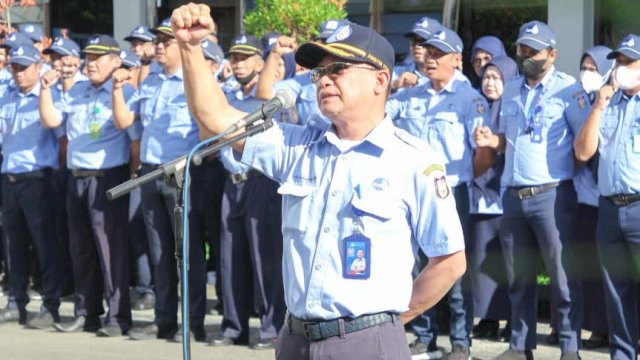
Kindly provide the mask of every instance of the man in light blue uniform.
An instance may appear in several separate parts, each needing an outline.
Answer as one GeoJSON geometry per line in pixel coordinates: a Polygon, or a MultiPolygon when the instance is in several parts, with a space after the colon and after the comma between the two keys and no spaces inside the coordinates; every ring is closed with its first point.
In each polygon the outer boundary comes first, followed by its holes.
{"type": "MultiPolygon", "coordinates": [[[[76,290],[75,313],[76,317],[72,323],[55,326],[58,331],[67,332],[84,331],[97,331],[97,336],[119,336],[127,333],[132,325],[129,286],[128,218],[128,196],[111,201],[106,198],[107,190],[129,179],[130,143],[139,139],[139,133],[133,126],[124,131],[116,129],[111,109],[112,87],[111,75],[121,64],[119,44],[111,37],[106,35],[96,35],[90,39],[83,51],[87,56],[88,81],[76,83],[65,95],[56,110],[51,95],[51,87],[57,74],[46,73],[41,82],[40,111],[44,127],[55,127],[65,123],[68,140],[67,166],[71,171],[67,187],[67,214],[69,222],[70,246],[76,290]],[[102,327],[99,317],[103,312],[103,298],[107,301],[108,310],[102,327]]],[[[125,91],[126,97],[130,97],[134,89],[128,85],[125,91]]]]}
{"type": "MultiPolygon", "coordinates": [[[[394,60],[393,47],[372,29],[348,23],[337,29],[325,44],[305,43],[296,54],[296,61],[304,67],[311,68],[321,110],[333,123],[332,128],[276,124],[265,133],[234,144],[234,150],[243,153],[242,160],[280,183],[279,193],[283,194],[284,278],[286,300],[290,314],[276,342],[276,359],[369,359],[382,356],[388,359],[407,359],[410,355],[402,322],[407,322],[437,302],[465,270],[462,233],[455,212],[455,204],[445,177],[444,165],[437,160],[438,156],[417,139],[396,127],[384,114],[394,60]],[[413,284],[411,272],[415,252],[419,246],[432,258],[431,262],[413,284]],[[357,253],[356,249],[364,249],[367,271],[355,274],[348,270],[357,253]]],[[[206,65],[196,46],[211,25],[208,6],[191,4],[175,10],[173,19],[185,63],[185,86],[199,123],[213,133],[219,133],[245,114],[228,105],[220,89],[211,81],[204,81],[200,75],[206,65]]]]}
{"type": "Polygon", "coordinates": [[[505,167],[501,181],[506,188],[503,198],[504,213],[500,231],[509,281],[512,327],[510,349],[495,359],[533,359],[532,351],[536,346],[536,278],[540,255],[551,280],[553,304],[558,312],[557,330],[559,335],[562,360],[579,359],[580,336],[582,321],[580,291],[575,269],[573,235],[575,228],[576,196],[572,181],[574,173],[573,137],[579,126],[566,116],[566,102],[562,92],[576,80],[556,70],[553,64],[557,56],[555,33],[546,23],[534,21],[521,25],[517,41],[517,62],[521,74],[507,83],[503,94],[499,134],[495,136],[489,127],[476,128],[475,139],[479,148],[488,148],[505,153],[505,167]]]}
{"type": "Polygon", "coordinates": [[[53,199],[51,195],[51,170],[58,167],[58,143],[56,138],[63,135],[62,129],[51,130],[42,128],[38,110],[40,59],[40,52],[31,45],[20,45],[11,49],[10,67],[17,87],[13,87],[0,99],[0,133],[4,140],[2,169],[3,215],[4,236],[6,236],[8,269],[10,274],[9,293],[9,303],[6,309],[0,310],[0,322],[16,321],[29,327],[45,329],[59,321],[58,309],[60,304],[61,288],[61,249],[57,238],[51,236],[53,229],[53,199]],[[38,263],[42,273],[42,288],[43,304],[40,314],[27,322],[28,287],[31,264],[29,244],[33,243],[38,263]]]}
{"type": "Polygon", "coordinates": [[[403,35],[409,40],[409,54],[404,62],[395,66],[393,72],[393,79],[391,86],[394,91],[404,88],[412,87],[420,84],[424,84],[428,79],[426,75],[425,62],[426,48],[425,41],[429,39],[433,34],[441,30],[442,26],[439,21],[428,17],[422,17],[415,22],[411,31],[403,35]]]}
{"type": "Polygon", "coordinates": [[[599,206],[596,240],[605,282],[605,295],[609,327],[610,355],[613,360],[628,360],[637,359],[638,323],[637,304],[638,264],[640,260],[640,78],[640,37],[630,33],[622,41],[618,48],[609,54],[608,58],[615,58],[617,65],[615,69],[612,84],[604,86],[599,92],[582,130],[575,139],[574,148],[579,161],[588,161],[597,151],[599,154],[598,174],[599,206]]]}
{"type": "MultiPolygon", "coordinates": [[[[127,104],[127,95],[120,89],[130,74],[120,69],[114,75],[114,91],[113,108],[116,125],[121,128],[140,125],[144,128],[140,147],[141,175],[148,174],[163,164],[186,154],[198,143],[199,135],[198,127],[189,112],[184,91],[181,61],[175,38],[168,19],[164,19],[153,31],[156,36],[154,40],[156,59],[162,67],[162,72],[151,72],[127,104]]],[[[176,243],[173,212],[177,201],[176,189],[165,182],[162,177],[142,186],[141,205],[147,233],[155,287],[155,315],[154,324],[145,327],[132,329],[129,337],[136,340],[158,339],[173,340],[178,330],[178,275],[175,254],[176,243]]],[[[201,173],[210,164],[206,161],[201,167],[192,167],[191,180],[191,193],[196,195],[191,197],[189,238],[190,244],[190,284],[190,327],[196,341],[205,341],[204,320],[206,312],[206,274],[202,230],[198,216],[203,210],[198,200],[201,190],[208,185],[201,173]]],[[[213,204],[208,204],[211,218],[214,212],[210,208],[213,204]]]]}
{"type": "Polygon", "coordinates": [[[153,43],[155,35],[150,29],[143,25],[139,25],[132,30],[129,36],[125,37],[124,40],[130,43],[130,50],[134,52],[139,57],[141,64],[137,79],[134,80],[140,85],[151,72],[162,72],[162,68],[155,60],[155,47],[153,43]]]}
{"type": "MultiPolygon", "coordinates": [[[[220,158],[229,175],[225,183],[222,203],[221,272],[223,303],[223,321],[221,327],[221,334],[210,341],[212,345],[247,344],[249,335],[249,319],[253,302],[257,302],[257,308],[261,323],[258,341],[250,346],[255,349],[273,349],[275,340],[284,323],[285,307],[282,283],[282,235],[280,231],[281,217],[281,197],[277,192],[277,183],[245,164],[238,162],[230,146],[220,152],[220,158]]],[[[228,103],[236,108],[249,113],[261,106],[263,102],[253,96],[263,65],[261,44],[252,35],[241,35],[235,38],[229,51],[231,57],[230,62],[236,79],[242,86],[234,92],[226,94],[228,103]]]]}
{"type": "MultiPolygon", "coordinates": [[[[443,28],[433,35],[425,44],[426,51],[424,63],[429,81],[423,85],[403,91],[392,97],[387,103],[387,114],[398,127],[423,140],[433,149],[444,157],[444,162],[447,168],[447,181],[452,187],[465,237],[468,238],[469,209],[468,185],[473,178],[472,159],[475,145],[472,136],[475,128],[485,124],[488,116],[488,105],[485,99],[467,83],[457,79],[455,73],[462,60],[463,43],[456,33],[449,29],[443,28]]],[[[473,324],[472,300],[467,278],[455,284],[449,295],[449,305],[451,309],[451,329],[450,336],[453,350],[448,359],[466,359],[470,357],[471,340],[469,335],[473,324]]],[[[434,355],[437,348],[435,343],[437,336],[435,309],[431,309],[412,323],[418,339],[410,345],[412,352],[416,359],[434,355]]],[[[426,264],[426,257],[420,256],[421,268],[426,264]]]]}

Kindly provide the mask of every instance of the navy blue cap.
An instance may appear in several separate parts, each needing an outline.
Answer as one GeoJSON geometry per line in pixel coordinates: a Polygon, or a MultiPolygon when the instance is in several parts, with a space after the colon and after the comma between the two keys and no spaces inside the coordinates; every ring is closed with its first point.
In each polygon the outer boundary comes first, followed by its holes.
{"type": "Polygon", "coordinates": [[[24,66],[30,66],[30,65],[40,61],[40,52],[31,44],[21,44],[12,48],[10,52],[10,57],[9,64],[18,64],[24,66]]]}
{"type": "Polygon", "coordinates": [[[328,38],[335,30],[341,26],[349,23],[349,21],[345,19],[330,19],[321,23],[319,33],[314,40],[324,40],[328,38]]]}
{"type": "Polygon", "coordinates": [[[7,48],[11,48],[19,45],[26,44],[33,44],[29,37],[28,37],[24,34],[17,32],[13,32],[6,37],[5,40],[4,44],[1,44],[0,47],[7,48]]]}
{"type": "Polygon", "coordinates": [[[51,46],[43,51],[44,54],[56,53],[60,55],[65,56],[71,55],[72,56],[80,57],[80,49],[76,42],[70,39],[65,39],[58,36],[53,42],[51,46]]]}
{"type": "Polygon", "coordinates": [[[507,55],[502,42],[500,39],[494,36],[482,36],[476,40],[472,48],[471,54],[472,58],[475,54],[476,50],[482,50],[488,52],[493,57],[505,56],[507,55]]]}
{"type": "Polygon", "coordinates": [[[122,67],[130,68],[131,67],[141,67],[141,63],[139,58],[133,51],[127,50],[122,50],[119,55],[121,59],[122,67]]]}
{"type": "Polygon", "coordinates": [[[462,41],[456,32],[452,30],[442,26],[441,30],[437,31],[434,35],[425,42],[426,45],[432,46],[446,53],[462,53],[463,49],[463,45],[462,41]]]}
{"type": "Polygon", "coordinates": [[[155,36],[146,26],[140,25],[139,25],[131,31],[130,35],[124,38],[124,40],[130,42],[136,40],[140,40],[144,42],[150,42],[154,40],[155,36]]]}
{"type": "Polygon", "coordinates": [[[224,53],[221,47],[216,43],[208,39],[204,39],[201,43],[201,47],[205,58],[212,60],[220,65],[223,61],[224,57],[224,53]]]}
{"type": "Polygon", "coordinates": [[[331,55],[347,61],[351,61],[368,63],[379,69],[391,71],[394,67],[395,59],[394,50],[390,43],[373,29],[352,23],[348,23],[340,27],[327,39],[325,44],[318,42],[309,42],[302,45],[295,54],[295,59],[297,63],[306,68],[311,69],[317,67],[321,60],[327,55],[331,55]]]}
{"type": "Polygon", "coordinates": [[[596,64],[596,69],[599,74],[603,76],[610,70],[614,67],[614,60],[607,57],[613,51],[608,47],[600,45],[593,47],[589,49],[581,56],[580,64],[586,56],[590,56],[596,64]]]}
{"type": "Polygon", "coordinates": [[[43,38],[43,31],[41,26],[37,24],[23,24],[19,25],[19,32],[25,35],[33,42],[42,42],[43,38]]]}
{"type": "Polygon", "coordinates": [[[543,50],[548,47],[555,48],[556,46],[556,42],[555,33],[551,27],[545,23],[540,21],[532,21],[522,25],[519,30],[518,37],[516,44],[527,46],[537,51],[543,50]]]}
{"type": "Polygon", "coordinates": [[[622,40],[618,48],[614,51],[608,54],[607,58],[611,59],[615,58],[618,54],[622,54],[635,61],[636,60],[640,59],[640,39],[637,35],[633,34],[629,34],[622,40]]]}
{"type": "Polygon", "coordinates": [[[104,35],[96,34],[90,38],[88,42],[83,51],[84,53],[89,54],[96,54],[100,55],[107,54],[120,54],[120,48],[118,42],[112,37],[108,35],[104,35]]]}
{"type": "Polygon", "coordinates": [[[270,51],[277,41],[278,37],[280,37],[282,33],[275,31],[271,32],[269,32],[265,34],[261,37],[261,43],[262,47],[266,53],[267,52],[270,51]]]}
{"type": "Polygon", "coordinates": [[[258,55],[262,56],[263,51],[261,43],[252,35],[245,34],[241,34],[233,39],[231,48],[229,49],[229,53],[232,54],[254,55],[258,55]]]}
{"type": "Polygon", "coordinates": [[[415,22],[413,26],[411,31],[405,34],[405,37],[417,36],[423,39],[427,40],[434,34],[443,28],[440,22],[434,19],[427,17],[422,17],[415,22]]]}
{"type": "Polygon", "coordinates": [[[174,36],[173,31],[171,24],[171,19],[170,17],[165,19],[154,29],[150,29],[149,31],[154,34],[162,33],[170,36],[174,36]]]}

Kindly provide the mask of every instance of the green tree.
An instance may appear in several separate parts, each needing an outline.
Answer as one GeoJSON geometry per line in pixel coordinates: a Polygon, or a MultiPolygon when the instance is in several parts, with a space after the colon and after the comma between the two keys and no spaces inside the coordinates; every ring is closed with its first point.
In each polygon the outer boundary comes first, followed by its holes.
{"type": "Polygon", "coordinates": [[[341,19],[345,18],[347,14],[343,7],[346,1],[334,0],[254,0],[255,8],[247,13],[244,18],[245,28],[247,32],[252,34],[259,38],[269,31],[277,31],[283,34],[291,35],[296,37],[299,43],[303,43],[312,39],[318,34],[318,28],[320,23],[329,19],[341,19]]]}

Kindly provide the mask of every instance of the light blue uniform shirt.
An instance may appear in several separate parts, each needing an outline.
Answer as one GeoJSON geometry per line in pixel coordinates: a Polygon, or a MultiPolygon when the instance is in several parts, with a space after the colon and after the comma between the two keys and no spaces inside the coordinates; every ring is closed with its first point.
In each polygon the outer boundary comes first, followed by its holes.
{"type": "Polygon", "coordinates": [[[54,130],[42,128],[39,111],[40,84],[38,83],[29,93],[24,94],[17,88],[11,88],[0,100],[0,131],[4,142],[2,150],[3,154],[2,172],[14,174],[22,173],[49,168],[58,168],[59,147],[57,138],[65,134],[61,126],[54,130]]]}
{"type": "MultiPolygon", "coordinates": [[[[324,118],[318,107],[316,86],[311,82],[311,72],[307,71],[292,78],[277,82],[274,86],[274,93],[282,89],[290,90],[296,97],[296,105],[298,124],[301,125],[306,125],[309,119],[313,116],[319,116],[324,118]]],[[[330,123],[328,119],[325,122],[330,123]]]]}
{"type": "MultiPolygon", "coordinates": [[[[250,96],[245,96],[242,90],[238,90],[232,93],[227,93],[227,100],[230,105],[244,112],[250,113],[258,108],[265,102],[254,97],[256,88],[254,87],[250,96]]],[[[238,160],[236,155],[230,146],[228,146],[220,150],[220,160],[227,171],[232,174],[244,173],[251,170],[251,166],[242,163],[238,160]]]]}
{"type": "Polygon", "coordinates": [[[601,195],[608,196],[619,194],[640,194],[640,92],[629,98],[619,89],[612,98],[609,105],[601,114],[600,125],[599,149],[600,155],[598,170],[598,188],[601,195]]]}
{"type": "Polygon", "coordinates": [[[574,175],[573,139],[580,125],[570,123],[565,115],[566,101],[560,93],[575,82],[574,78],[552,68],[535,87],[531,88],[527,85],[523,76],[519,76],[507,82],[503,95],[499,133],[504,133],[506,141],[506,158],[502,181],[502,186],[532,186],[572,179],[574,175]],[[537,143],[532,140],[531,134],[526,132],[528,125],[535,120],[541,124],[541,142],[537,143]]]}
{"type": "MultiPolygon", "coordinates": [[[[567,107],[565,111],[566,116],[570,124],[580,124],[575,134],[577,135],[584,124],[592,107],[589,95],[585,91],[580,82],[577,82],[560,93],[565,100],[567,107]]],[[[591,170],[587,164],[577,169],[573,178],[578,202],[579,203],[597,207],[599,194],[592,169],[591,170]]]]}
{"type": "Polygon", "coordinates": [[[429,81],[424,85],[408,89],[393,96],[387,103],[386,112],[396,126],[425,141],[433,150],[445,157],[445,164],[447,168],[447,179],[450,185],[455,186],[469,182],[473,179],[472,161],[475,144],[471,137],[476,127],[485,123],[488,119],[488,105],[485,99],[468,84],[454,78],[437,94],[429,81]]]}
{"type": "MultiPolygon", "coordinates": [[[[107,169],[120,166],[130,162],[130,146],[131,140],[138,140],[141,136],[135,127],[131,126],[125,130],[116,129],[112,113],[112,80],[107,81],[96,89],[89,81],[76,83],[62,98],[61,105],[63,119],[66,123],[66,132],[68,140],[67,159],[67,166],[71,169],[107,169]]],[[[131,85],[125,85],[123,89],[125,99],[129,99],[135,90],[131,85]]]]}
{"type": "Polygon", "coordinates": [[[183,73],[181,68],[172,75],[168,76],[162,72],[154,72],[149,74],[129,101],[129,109],[138,116],[143,127],[141,145],[141,162],[156,165],[165,163],[184,155],[188,153],[199,141],[198,127],[189,110],[184,92],[183,73]]]}
{"type": "Polygon", "coordinates": [[[333,130],[326,131],[322,123],[311,123],[305,127],[277,123],[267,131],[247,139],[242,160],[281,184],[277,192],[283,195],[283,275],[286,303],[291,314],[301,319],[332,319],[385,311],[402,312],[408,309],[413,283],[411,274],[418,245],[429,257],[450,254],[464,249],[463,235],[452,194],[441,198],[437,194],[437,179],[444,179],[444,169],[439,156],[417,139],[398,128],[387,117],[358,145],[344,148],[333,130]],[[344,254],[343,239],[354,234],[357,223],[371,242],[370,278],[366,280],[345,279],[342,275],[344,254]],[[363,212],[362,216],[355,216],[354,208],[363,212]]]}

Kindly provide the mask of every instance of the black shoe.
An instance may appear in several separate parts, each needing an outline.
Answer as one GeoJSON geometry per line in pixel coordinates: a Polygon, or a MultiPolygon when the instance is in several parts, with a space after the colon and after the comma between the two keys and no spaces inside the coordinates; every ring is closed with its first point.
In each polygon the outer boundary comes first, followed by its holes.
{"type": "Polygon", "coordinates": [[[54,323],[56,323],[59,321],[55,321],[53,315],[48,311],[44,311],[39,313],[36,317],[27,321],[26,327],[32,329],[38,329],[42,330],[51,329],[54,323]]]}
{"type": "Polygon", "coordinates": [[[563,352],[560,358],[560,360],[581,360],[581,358],[578,353],[579,352],[563,352]]]}
{"type": "Polygon", "coordinates": [[[559,338],[557,333],[550,333],[546,338],[546,343],[549,345],[559,345],[559,338]]]}
{"type": "Polygon", "coordinates": [[[441,359],[444,355],[444,351],[437,347],[436,343],[434,342],[427,344],[421,342],[416,338],[413,342],[409,344],[409,348],[412,355],[412,359],[419,359],[423,360],[436,359],[441,359]]]}
{"type": "Polygon", "coordinates": [[[604,335],[605,336],[601,336],[597,339],[590,339],[584,340],[583,339],[582,344],[585,349],[592,349],[605,348],[609,346],[608,336],[604,335]]]}
{"type": "Polygon", "coordinates": [[[101,337],[118,337],[123,335],[123,331],[121,330],[120,326],[116,325],[106,325],[102,327],[96,332],[96,336],[101,337]]]}
{"type": "Polygon", "coordinates": [[[133,310],[145,310],[154,309],[155,305],[155,297],[154,295],[149,293],[145,293],[137,300],[133,307],[133,310]]]}
{"type": "Polygon", "coordinates": [[[220,334],[214,337],[209,341],[209,345],[214,346],[220,346],[241,345],[248,345],[248,339],[244,338],[231,338],[220,334]]]}
{"type": "MultiPolygon", "coordinates": [[[[190,333],[190,339],[199,342],[206,342],[206,333],[203,326],[196,326],[191,328],[190,333]]],[[[183,332],[181,326],[176,333],[172,338],[166,340],[172,342],[182,342],[183,332]]]]}
{"type": "Polygon", "coordinates": [[[497,341],[505,343],[508,342],[510,342],[511,334],[511,325],[508,321],[504,329],[500,331],[499,335],[498,336],[497,341]]]}
{"type": "Polygon", "coordinates": [[[272,338],[274,339],[261,339],[257,342],[251,345],[250,344],[250,348],[256,350],[260,350],[275,349],[276,338],[272,338]]]}
{"type": "Polygon", "coordinates": [[[74,321],[66,324],[56,323],[53,324],[53,328],[60,332],[68,332],[66,333],[83,331],[88,332],[97,332],[100,327],[99,319],[95,319],[94,321],[89,321],[86,316],[79,316],[74,319],[74,321]]]}
{"type": "Polygon", "coordinates": [[[146,340],[159,339],[172,340],[177,332],[177,327],[168,326],[158,327],[155,323],[147,326],[141,327],[137,327],[129,330],[128,334],[130,339],[135,340],[146,340]]]}
{"type": "Polygon", "coordinates": [[[531,350],[521,351],[517,351],[512,349],[508,349],[508,350],[504,352],[498,356],[490,360],[533,360],[534,358],[531,350]]]}
{"type": "Polygon", "coordinates": [[[471,336],[476,339],[487,338],[495,338],[498,336],[499,326],[499,321],[495,320],[489,320],[483,319],[477,324],[479,325],[474,326],[472,332],[471,336]]]}
{"type": "Polygon", "coordinates": [[[27,311],[20,311],[17,309],[10,309],[6,308],[4,309],[0,309],[0,324],[6,323],[17,322],[21,325],[25,325],[27,318],[27,311]]]}
{"type": "Polygon", "coordinates": [[[450,353],[449,352],[445,358],[445,359],[450,360],[469,360],[473,359],[471,357],[470,350],[468,347],[464,347],[457,345],[455,345],[450,353]]]}

